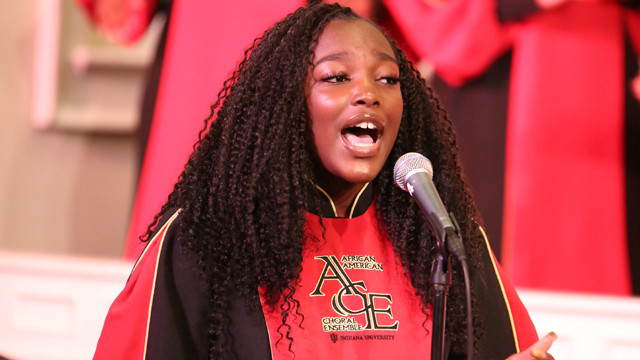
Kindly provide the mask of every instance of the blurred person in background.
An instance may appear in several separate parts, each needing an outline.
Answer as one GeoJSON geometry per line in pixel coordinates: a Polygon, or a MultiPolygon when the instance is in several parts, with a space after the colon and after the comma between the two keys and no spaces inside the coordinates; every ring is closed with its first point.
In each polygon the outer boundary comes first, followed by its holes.
{"type": "Polygon", "coordinates": [[[638,51],[640,47],[640,15],[637,1],[591,0],[383,0],[408,43],[419,58],[434,64],[436,76],[432,83],[450,112],[460,139],[462,160],[490,238],[502,237],[502,260],[516,285],[537,288],[626,295],[640,292],[640,223],[636,219],[640,217],[640,112],[638,108],[638,51]],[[541,261],[559,265],[552,267],[540,266],[541,261]]]}

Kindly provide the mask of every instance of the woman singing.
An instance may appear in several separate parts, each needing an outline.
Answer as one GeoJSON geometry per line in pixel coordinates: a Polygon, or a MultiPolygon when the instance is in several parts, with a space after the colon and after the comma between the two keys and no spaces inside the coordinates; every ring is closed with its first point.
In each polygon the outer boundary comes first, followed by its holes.
{"type": "MultiPolygon", "coordinates": [[[[313,5],[295,11],[256,39],[222,89],[196,145],[172,193],[143,238],[148,243],[125,288],[110,309],[94,358],[100,359],[430,359],[432,321],[430,269],[437,245],[422,212],[409,195],[393,184],[392,174],[395,161],[406,152],[419,152],[433,161],[435,184],[446,207],[458,219],[473,275],[474,358],[485,359],[515,359],[543,359],[555,335],[550,335],[530,349],[520,352],[537,341],[536,331],[518,297],[493,260],[476,218],[476,209],[458,161],[455,132],[436,98],[401,50],[373,24],[338,5],[313,5]]],[[[459,264],[454,261],[448,302],[445,347],[449,359],[466,357],[465,286],[459,264]]]]}

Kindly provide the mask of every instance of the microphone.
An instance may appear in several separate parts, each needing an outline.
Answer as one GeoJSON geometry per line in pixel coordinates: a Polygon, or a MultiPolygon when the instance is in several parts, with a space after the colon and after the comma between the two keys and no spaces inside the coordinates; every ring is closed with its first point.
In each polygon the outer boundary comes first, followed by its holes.
{"type": "Polygon", "coordinates": [[[451,274],[447,271],[450,254],[454,254],[461,264],[465,281],[467,328],[467,359],[473,359],[473,324],[470,282],[470,274],[463,245],[459,235],[460,229],[453,215],[447,212],[435,187],[432,180],[433,170],[431,162],[425,157],[418,153],[407,153],[399,158],[394,167],[394,180],[397,186],[410,193],[427,218],[429,226],[436,237],[439,253],[433,261],[431,279],[434,291],[433,300],[433,327],[431,359],[442,359],[443,357],[446,304],[446,294],[451,281],[451,274]]]}
{"type": "Polygon", "coordinates": [[[405,154],[398,159],[394,167],[394,181],[397,186],[410,193],[427,218],[429,226],[436,237],[438,241],[438,247],[442,250],[448,249],[452,253],[460,260],[467,258],[459,236],[459,227],[454,217],[447,212],[438,193],[432,180],[433,170],[431,162],[425,157],[418,153],[412,152],[405,154]]]}

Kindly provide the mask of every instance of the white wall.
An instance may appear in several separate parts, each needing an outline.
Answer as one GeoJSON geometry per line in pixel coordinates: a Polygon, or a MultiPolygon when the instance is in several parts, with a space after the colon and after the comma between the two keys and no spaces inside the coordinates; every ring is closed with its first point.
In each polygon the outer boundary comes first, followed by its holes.
{"type": "Polygon", "coordinates": [[[115,260],[101,260],[75,257],[71,258],[57,256],[17,254],[0,252],[0,288],[2,292],[0,298],[0,354],[10,359],[33,360],[70,360],[91,359],[108,309],[116,296],[122,289],[134,263],[115,260]]]}
{"type": "Polygon", "coordinates": [[[543,336],[552,330],[559,335],[550,352],[557,360],[584,360],[588,359],[627,360],[635,360],[640,359],[640,298],[587,295],[579,294],[544,292],[520,289],[519,294],[523,302],[527,308],[535,324],[539,335],[543,336]]]}

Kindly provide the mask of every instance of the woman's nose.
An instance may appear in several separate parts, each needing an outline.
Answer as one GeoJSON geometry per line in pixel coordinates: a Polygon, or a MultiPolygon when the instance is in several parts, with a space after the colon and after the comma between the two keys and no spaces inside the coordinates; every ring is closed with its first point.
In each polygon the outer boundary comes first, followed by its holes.
{"type": "Polygon", "coordinates": [[[365,81],[361,83],[356,85],[351,101],[352,105],[369,107],[376,106],[380,106],[380,100],[378,95],[375,89],[375,86],[365,81]]]}

